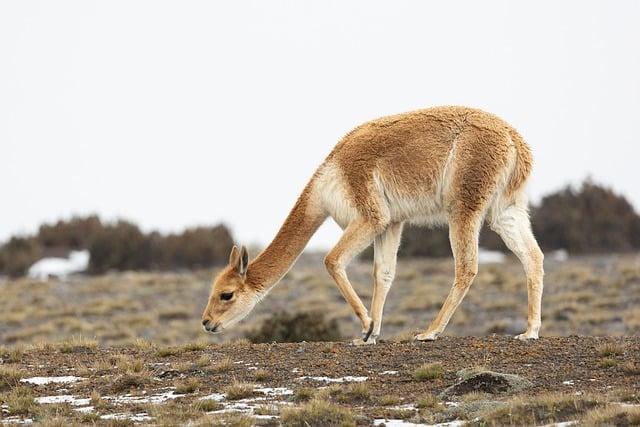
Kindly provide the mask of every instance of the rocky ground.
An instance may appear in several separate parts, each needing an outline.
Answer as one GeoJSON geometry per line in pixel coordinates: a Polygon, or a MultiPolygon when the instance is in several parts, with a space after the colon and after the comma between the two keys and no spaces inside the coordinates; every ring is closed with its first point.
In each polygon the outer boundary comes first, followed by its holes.
{"type": "Polygon", "coordinates": [[[418,424],[542,425],[554,422],[575,421],[586,424],[640,425],[640,337],[551,337],[524,343],[507,336],[490,336],[478,338],[445,337],[432,343],[382,342],[374,346],[355,347],[347,343],[251,344],[245,341],[220,344],[193,343],[175,347],[157,347],[146,340],[120,347],[101,347],[94,341],[72,340],[57,344],[45,344],[24,349],[4,349],[0,355],[0,401],[2,405],[1,423],[41,423],[45,425],[99,424],[114,425],[146,424],[159,425],[381,425],[408,426],[418,424]]]}

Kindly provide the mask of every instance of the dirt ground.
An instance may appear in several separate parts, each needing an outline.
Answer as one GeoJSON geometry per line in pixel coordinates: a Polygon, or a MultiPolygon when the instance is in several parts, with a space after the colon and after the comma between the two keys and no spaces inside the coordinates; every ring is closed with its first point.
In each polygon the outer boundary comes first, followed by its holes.
{"type": "Polygon", "coordinates": [[[382,342],[374,346],[353,346],[347,343],[250,344],[245,341],[222,344],[192,344],[178,347],[160,348],[144,341],[132,346],[102,348],[91,342],[79,342],[56,346],[46,345],[20,351],[3,350],[0,372],[5,372],[5,391],[0,398],[3,402],[2,422],[31,420],[49,425],[53,422],[128,425],[133,423],[161,425],[280,425],[336,425],[340,424],[377,425],[406,425],[410,422],[430,424],[466,420],[472,423],[501,424],[521,424],[515,419],[504,420],[504,407],[512,414],[515,406],[538,400],[544,408],[533,424],[580,419],[588,409],[627,408],[633,412],[640,400],[640,337],[545,337],[533,342],[520,342],[511,337],[494,335],[480,338],[443,337],[432,343],[382,342]],[[532,383],[520,392],[503,391],[494,394],[487,388],[462,396],[441,396],[444,390],[458,381],[460,369],[477,368],[518,376],[532,383]],[[31,405],[15,402],[20,395],[27,395],[27,400],[45,396],[69,395],[76,399],[91,399],[61,404],[42,403],[31,405]],[[23,380],[32,377],[59,377],[78,376],[75,382],[36,385],[23,380]],[[549,396],[555,401],[571,398],[573,411],[563,411],[548,404],[549,396]],[[319,415],[313,412],[307,400],[327,402],[330,407],[319,415]],[[419,377],[417,373],[426,363],[427,367],[440,366],[433,375],[419,377]],[[346,418],[334,423],[330,417],[330,411],[347,410],[346,418]],[[12,383],[7,372],[17,372],[12,383]],[[584,402],[584,411],[576,409],[584,402]]]}

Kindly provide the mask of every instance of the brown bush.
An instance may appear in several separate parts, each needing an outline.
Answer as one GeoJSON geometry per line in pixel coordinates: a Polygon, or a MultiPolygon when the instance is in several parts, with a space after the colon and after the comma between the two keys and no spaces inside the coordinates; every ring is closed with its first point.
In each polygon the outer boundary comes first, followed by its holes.
{"type": "Polygon", "coordinates": [[[35,236],[14,237],[0,248],[0,274],[19,276],[25,274],[30,265],[43,256],[65,256],[71,250],[86,249],[90,251],[90,272],[96,274],[111,270],[166,270],[208,267],[226,262],[233,240],[230,232],[224,225],[191,228],[179,234],[163,235],[157,232],[143,233],[138,226],[130,222],[122,220],[112,223],[104,224],[96,215],[85,217],[74,217],[67,221],[61,220],[53,224],[43,224],[35,236]]]}
{"type": "Polygon", "coordinates": [[[42,251],[36,239],[32,237],[12,237],[7,243],[0,248],[0,272],[8,275],[14,277],[20,276],[26,273],[27,269],[36,261],[40,258],[42,251]]]}
{"type": "Polygon", "coordinates": [[[284,312],[277,313],[263,322],[262,326],[258,329],[246,334],[246,338],[255,343],[317,341],[338,341],[342,340],[339,327],[336,320],[327,321],[323,313],[315,311],[313,312],[291,314],[284,312]]]}
{"type": "Polygon", "coordinates": [[[617,194],[610,189],[586,180],[577,191],[570,187],[544,197],[539,206],[532,210],[533,225],[534,231],[543,249],[565,249],[572,253],[626,252],[640,248],[640,217],[624,196],[617,194]]]}

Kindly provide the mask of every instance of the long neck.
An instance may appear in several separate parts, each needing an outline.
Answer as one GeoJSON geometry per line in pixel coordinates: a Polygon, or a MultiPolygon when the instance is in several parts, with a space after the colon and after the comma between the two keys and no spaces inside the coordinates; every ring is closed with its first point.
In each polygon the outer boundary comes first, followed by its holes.
{"type": "Polygon", "coordinates": [[[248,265],[246,283],[261,292],[266,292],[271,288],[286,274],[298,257],[312,236],[327,217],[312,199],[312,182],[310,182],[302,193],[272,242],[248,265]]]}

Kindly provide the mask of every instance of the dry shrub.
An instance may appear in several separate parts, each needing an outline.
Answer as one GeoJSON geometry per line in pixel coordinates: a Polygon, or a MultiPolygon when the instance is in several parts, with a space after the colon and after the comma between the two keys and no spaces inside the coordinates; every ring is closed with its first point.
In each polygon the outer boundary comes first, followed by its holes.
{"type": "Polygon", "coordinates": [[[275,314],[270,318],[264,321],[260,328],[246,334],[247,338],[252,342],[256,343],[275,342],[327,341],[338,341],[342,340],[338,324],[336,320],[327,321],[323,312],[315,311],[311,312],[292,314],[282,312],[275,314]]]}
{"type": "Polygon", "coordinates": [[[349,410],[342,407],[323,400],[312,400],[311,402],[299,408],[287,408],[282,410],[281,421],[283,426],[288,427],[320,427],[343,426],[356,425],[349,410]]]}

